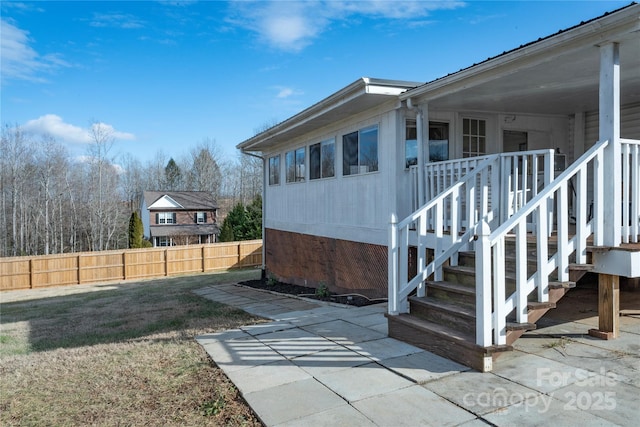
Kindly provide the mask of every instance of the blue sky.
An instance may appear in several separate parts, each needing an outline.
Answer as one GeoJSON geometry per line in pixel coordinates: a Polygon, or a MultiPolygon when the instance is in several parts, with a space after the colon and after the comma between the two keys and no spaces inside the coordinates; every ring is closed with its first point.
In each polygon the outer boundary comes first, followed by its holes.
{"type": "Polygon", "coordinates": [[[116,141],[112,155],[129,153],[145,163],[161,151],[168,157],[179,158],[206,138],[215,140],[226,159],[237,155],[235,145],[254,135],[258,129],[288,118],[361,77],[369,77],[426,82],[623,6],[630,1],[432,1],[357,1],[131,1],[1,2],[1,123],[21,126],[37,139],[42,132],[52,135],[76,157],[87,153],[87,130],[93,122],[111,127],[116,141]]]}

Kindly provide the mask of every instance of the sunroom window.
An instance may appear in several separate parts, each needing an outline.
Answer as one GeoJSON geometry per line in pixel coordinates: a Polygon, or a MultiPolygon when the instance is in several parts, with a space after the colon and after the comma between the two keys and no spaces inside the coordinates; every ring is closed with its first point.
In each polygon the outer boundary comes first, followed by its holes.
{"type": "Polygon", "coordinates": [[[335,175],[335,139],[330,139],[319,143],[311,145],[309,148],[309,180],[332,177],[335,175]]]}
{"type": "Polygon", "coordinates": [[[286,183],[297,182],[303,182],[305,178],[305,148],[304,147],[287,152],[285,156],[286,168],[286,183]]]}
{"type": "Polygon", "coordinates": [[[352,175],[378,171],[378,126],[376,125],[343,136],[343,175],[352,175]]]}
{"type": "Polygon", "coordinates": [[[269,157],[269,185],[280,185],[280,155],[269,157]]]}

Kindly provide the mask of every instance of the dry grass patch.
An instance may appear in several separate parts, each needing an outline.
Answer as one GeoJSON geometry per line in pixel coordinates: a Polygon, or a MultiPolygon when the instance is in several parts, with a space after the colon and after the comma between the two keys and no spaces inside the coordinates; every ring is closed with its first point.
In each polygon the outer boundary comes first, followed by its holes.
{"type": "Polygon", "coordinates": [[[194,336],[260,321],[242,311],[198,297],[190,291],[205,286],[242,280],[259,275],[255,271],[193,276],[106,287],[107,290],[1,304],[0,344],[0,424],[5,425],[238,425],[259,426],[260,423],[242,399],[233,385],[211,361],[206,353],[194,340],[194,336]]]}

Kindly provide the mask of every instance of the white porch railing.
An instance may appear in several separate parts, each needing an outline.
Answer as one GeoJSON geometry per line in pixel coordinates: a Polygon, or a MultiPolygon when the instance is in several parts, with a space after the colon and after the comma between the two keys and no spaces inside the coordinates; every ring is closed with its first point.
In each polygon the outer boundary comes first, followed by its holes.
{"type": "MultiPolygon", "coordinates": [[[[517,323],[527,323],[527,306],[529,294],[537,291],[537,301],[548,302],[550,276],[556,275],[551,279],[566,283],[569,279],[569,264],[572,256],[578,264],[586,264],[587,240],[593,234],[593,245],[603,245],[605,231],[604,226],[604,153],[609,141],[604,141],[596,144],[579,159],[514,215],[492,232],[486,222],[479,224],[476,246],[476,344],[483,346],[506,344],[506,319],[514,310],[517,323]],[[516,257],[515,290],[511,295],[506,295],[505,250],[507,236],[514,236],[516,257]],[[527,273],[528,263],[526,221],[532,215],[536,225],[536,269],[530,277],[527,273]],[[570,184],[575,187],[574,213],[575,217],[575,235],[569,237],[569,220],[568,209],[570,184]],[[549,254],[549,229],[555,224],[557,232],[556,253],[549,254]],[[588,209],[590,202],[587,189],[588,176],[593,178],[593,209],[588,209]],[[554,215],[548,220],[554,200],[556,204],[554,215]]],[[[621,167],[622,203],[621,235],[623,242],[638,242],[640,229],[640,141],[621,139],[616,142],[621,144],[621,162],[614,167],[621,167]]]]}
{"type": "Polygon", "coordinates": [[[622,242],[627,243],[635,243],[639,242],[640,226],[640,140],[621,139],[622,165],[621,171],[622,175],[622,242]]]}
{"type": "Polygon", "coordinates": [[[447,162],[443,168],[431,164],[429,171],[436,175],[431,180],[434,191],[457,177],[458,179],[401,222],[392,215],[389,242],[389,300],[388,309],[390,314],[404,313],[408,311],[407,296],[416,289],[419,296],[425,295],[424,281],[433,274],[435,280],[442,280],[442,266],[448,259],[452,265],[457,265],[457,253],[467,247],[474,236],[478,221],[484,220],[497,226],[501,221],[516,213],[529,200],[537,195],[540,188],[551,182],[553,175],[553,150],[538,150],[534,151],[497,154],[478,159],[460,159],[447,162]],[[415,256],[416,274],[409,278],[409,256],[412,246],[417,251],[415,256]],[[433,249],[433,261],[426,263],[427,249],[433,249]]]}

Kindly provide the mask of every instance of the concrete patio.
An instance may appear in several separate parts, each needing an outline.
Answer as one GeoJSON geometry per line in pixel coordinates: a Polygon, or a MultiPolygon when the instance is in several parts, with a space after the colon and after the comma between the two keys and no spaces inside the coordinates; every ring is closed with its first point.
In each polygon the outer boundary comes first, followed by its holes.
{"type": "MultiPolygon", "coordinates": [[[[592,288],[575,288],[538,324],[538,329],[527,333],[514,344],[515,351],[502,355],[492,373],[481,373],[410,345],[387,337],[386,303],[361,308],[323,303],[230,284],[200,289],[197,293],[203,297],[234,306],[273,321],[197,337],[198,341],[236,386],[266,426],[384,426],[565,425],[597,426],[636,425],[640,410],[640,316],[620,317],[620,338],[605,341],[588,336],[587,330],[597,326],[597,291],[592,288]]],[[[621,293],[621,309],[640,309],[640,290],[621,293]]]]}

